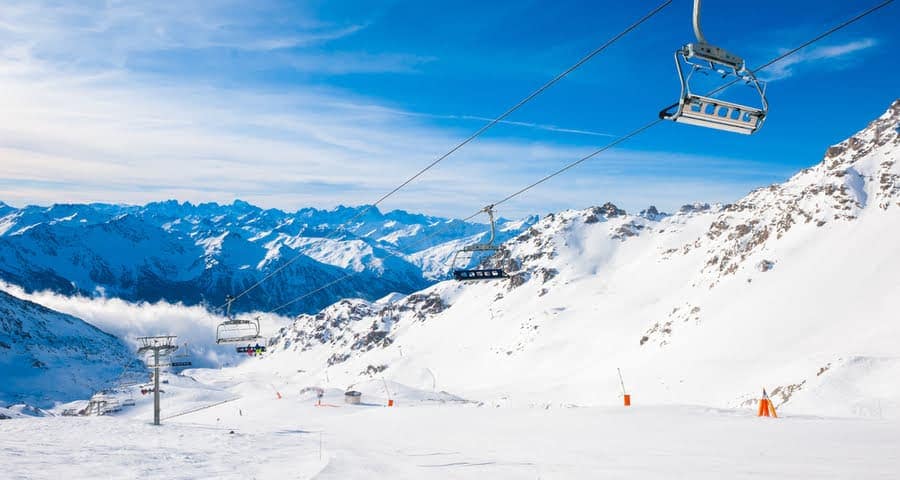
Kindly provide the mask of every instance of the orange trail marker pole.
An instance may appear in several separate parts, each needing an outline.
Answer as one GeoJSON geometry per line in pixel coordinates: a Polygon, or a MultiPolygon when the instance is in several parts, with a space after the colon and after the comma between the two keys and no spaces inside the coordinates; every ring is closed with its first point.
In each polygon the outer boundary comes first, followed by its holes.
{"type": "Polygon", "coordinates": [[[388,407],[392,407],[394,403],[393,399],[391,398],[392,396],[385,379],[382,375],[383,385],[384,383],[384,388],[388,398],[388,407]]]}
{"type": "Polygon", "coordinates": [[[776,411],[772,402],[769,398],[765,389],[763,389],[762,397],[759,402],[758,413],[758,417],[771,417],[778,418],[776,411]]]}
{"type": "Polygon", "coordinates": [[[623,398],[623,402],[626,407],[631,405],[631,397],[628,393],[627,395],[620,368],[617,368],[618,375],[620,380],[620,383],[622,391],[623,398]]]}

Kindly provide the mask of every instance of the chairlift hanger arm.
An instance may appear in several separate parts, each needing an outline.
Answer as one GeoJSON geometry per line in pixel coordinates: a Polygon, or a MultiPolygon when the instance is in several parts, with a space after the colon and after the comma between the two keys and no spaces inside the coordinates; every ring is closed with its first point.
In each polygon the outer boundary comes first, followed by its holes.
{"type": "Polygon", "coordinates": [[[490,237],[487,243],[488,245],[492,245],[495,239],[495,224],[493,210],[493,205],[489,205],[484,207],[483,211],[487,213],[489,217],[491,230],[490,231],[490,237]]]}
{"type": "Polygon", "coordinates": [[[701,0],[694,0],[693,7],[693,28],[697,41],[701,43],[707,43],[701,27],[701,0]]]}
{"type": "Polygon", "coordinates": [[[231,310],[232,304],[235,300],[235,296],[229,294],[227,295],[226,296],[226,318],[231,318],[231,310]]]}

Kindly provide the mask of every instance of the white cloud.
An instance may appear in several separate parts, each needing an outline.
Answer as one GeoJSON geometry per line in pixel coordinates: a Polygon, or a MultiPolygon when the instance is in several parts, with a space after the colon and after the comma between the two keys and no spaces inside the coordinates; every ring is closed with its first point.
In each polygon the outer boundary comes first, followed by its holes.
{"type": "MultiPolygon", "coordinates": [[[[839,68],[846,63],[834,63],[838,60],[845,61],[852,60],[852,54],[874,47],[879,43],[874,39],[865,38],[841,44],[826,45],[810,48],[806,50],[801,50],[771,66],[765,70],[761,78],[769,82],[790,77],[800,68],[814,64],[831,68],[839,68]]],[[[782,53],[788,50],[783,49],[782,53]]]]}
{"type": "Polygon", "coordinates": [[[434,57],[400,54],[373,54],[362,52],[327,52],[329,53],[292,54],[284,55],[282,61],[283,65],[288,66],[296,71],[322,73],[334,75],[342,75],[352,73],[417,73],[419,67],[434,60],[434,57]]]}
{"type": "MultiPolygon", "coordinates": [[[[189,306],[164,302],[150,303],[132,303],[117,299],[103,298],[69,297],[50,292],[27,293],[20,287],[0,282],[0,289],[18,298],[34,302],[51,309],[77,317],[98,328],[119,338],[136,350],[138,346],[137,337],[159,335],[178,335],[177,341],[183,352],[190,353],[194,367],[216,367],[243,360],[246,356],[237,354],[233,344],[215,345],[216,326],[225,318],[210,313],[202,306],[189,306]]],[[[290,323],[291,319],[270,314],[250,313],[249,318],[261,317],[261,333],[265,336],[272,336],[282,327],[290,323]]]]}
{"type": "Polygon", "coordinates": [[[144,52],[220,48],[248,51],[271,51],[318,44],[352,35],[366,27],[366,22],[337,25],[320,22],[308,13],[296,13],[286,18],[282,6],[265,1],[248,4],[244,2],[226,1],[165,2],[149,1],[116,2],[92,1],[59,3],[9,0],[0,11],[0,38],[7,42],[23,40],[37,56],[89,66],[121,65],[129,55],[144,52]]]}

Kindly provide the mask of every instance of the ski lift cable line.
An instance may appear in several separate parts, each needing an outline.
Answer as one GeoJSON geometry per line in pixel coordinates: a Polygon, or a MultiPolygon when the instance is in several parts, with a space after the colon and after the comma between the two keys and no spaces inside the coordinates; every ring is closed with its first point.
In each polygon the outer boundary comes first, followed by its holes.
{"type": "MultiPolygon", "coordinates": [[[[352,223],[423,175],[466,145],[470,143],[513,113],[590,60],[604,51],[626,35],[670,5],[673,0],[666,0],[656,7],[583,57],[574,64],[550,80],[495,118],[470,135],[397,186],[361,210],[338,227],[337,231],[341,231],[344,226],[352,223]]],[[[253,284],[234,296],[233,300],[237,300],[302,257],[302,255],[297,255],[263,277],[253,284]]],[[[333,238],[336,232],[325,237],[326,239],[333,238]]],[[[224,308],[225,304],[221,304],[218,309],[224,308]]]]}
{"type": "Polygon", "coordinates": [[[268,313],[274,313],[319,292],[324,290],[340,282],[358,274],[360,272],[353,272],[340,277],[300,296],[293,299],[275,308],[268,311],[268,313]]]}
{"type": "MultiPolygon", "coordinates": [[[[636,136],[664,121],[660,119],[656,119],[616,139],[604,146],[548,175],[492,204],[496,206],[504,203],[555,177],[598,155],[603,152],[636,136]]],[[[753,73],[763,70],[838,31],[856,22],[893,2],[895,0],[887,0],[831,28],[794,48],[793,48],[752,70],[753,73]]],[[[740,81],[740,79],[736,79],[709,92],[707,96],[717,93],[740,81]]],[[[462,220],[467,221],[479,215],[482,211],[480,210],[462,220]]]]}
{"type": "MultiPolygon", "coordinates": [[[[622,143],[662,122],[663,120],[657,119],[622,136],[584,157],[574,162],[568,164],[562,168],[552,173],[545,176],[531,184],[515,192],[492,204],[494,206],[500,205],[553,178],[571,169],[609,149],[614,147],[622,143]]],[[[482,213],[480,209],[479,211],[465,218],[464,221],[468,221],[482,213]]]]}
{"type": "Polygon", "coordinates": [[[464,146],[473,141],[495,125],[502,122],[507,117],[564,78],[569,74],[602,52],[655,15],[664,8],[671,4],[673,0],[667,0],[630,25],[625,29],[583,57],[574,64],[553,78],[498,116],[486,124],[445,153],[436,159],[362,211],[359,216],[363,214],[369,209],[373,208],[419,177],[464,146]]]}
{"type": "MultiPolygon", "coordinates": [[[[342,281],[362,273],[362,271],[355,271],[331,281],[311,291],[305,293],[273,309],[267,311],[266,313],[274,313],[330,287],[342,281]]],[[[451,227],[453,220],[451,220],[424,235],[415,242],[411,248],[425,247],[428,245],[427,240],[436,235],[447,230],[451,227]]],[[[480,213],[484,212],[483,208],[480,213]]]]}
{"type": "MultiPolygon", "coordinates": [[[[275,313],[295,303],[305,299],[342,281],[362,273],[362,271],[354,271],[333,280],[323,285],[301,295],[266,312],[269,313],[275,313]]],[[[451,220],[424,235],[415,242],[411,248],[427,247],[427,240],[442,232],[447,230],[451,227],[453,220],[451,220]]],[[[481,213],[485,212],[482,209],[481,213]]]]}
{"type": "MultiPolygon", "coordinates": [[[[607,150],[628,140],[663,122],[663,119],[656,119],[627,133],[588,155],[577,160],[490,205],[497,206],[523,194],[529,190],[567,171],[607,150]]],[[[753,70],[754,74],[811,45],[847,26],[858,21],[893,2],[895,0],[887,0],[831,28],[796,47],[776,57],[753,70]]],[[[270,312],[274,312],[308,297],[358,273],[358,271],[339,278],[310,292],[306,293],[287,303],[282,305],[270,312]]],[[[485,211],[483,207],[471,215],[462,220],[467,222],[485,211]]],[[[712,91],[707,95],[711,95],[726,88],[728,84],[712,91]]]]}

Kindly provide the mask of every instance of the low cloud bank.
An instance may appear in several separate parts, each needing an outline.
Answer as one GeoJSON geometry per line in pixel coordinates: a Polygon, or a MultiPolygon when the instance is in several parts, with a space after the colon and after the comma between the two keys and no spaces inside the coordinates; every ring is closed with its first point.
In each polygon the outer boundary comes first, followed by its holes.
{"type": "MultiPolygon", "coordinates": [[[[95,298],[80,296],[66,296],[47,291],[28,293],[18,286],[0,282],[0,289],[18,298],[36,303],[51,309],[71,315],[119,338],[136,350],[138,346],[137,337],[155,335],[178,335],[177,341],[181,348],[178,353],[189,353],[194,367],[211,368],[232,365],[248,357],[236,353],[234,344],[215,344],[216,327],[225,320],[224,316],[214,314],[201,306],[187,306],[180,303],[175,304],[162,301],[154,303],[145,302],[133,303],[116,298],[95,298]]],[[[290,323],[292,319],[271,314],[251,313],[246,318],[260,317],[262,339],[259,344],[265,343],[265,337],[274,335],[278,329],[290,323]]]]}

